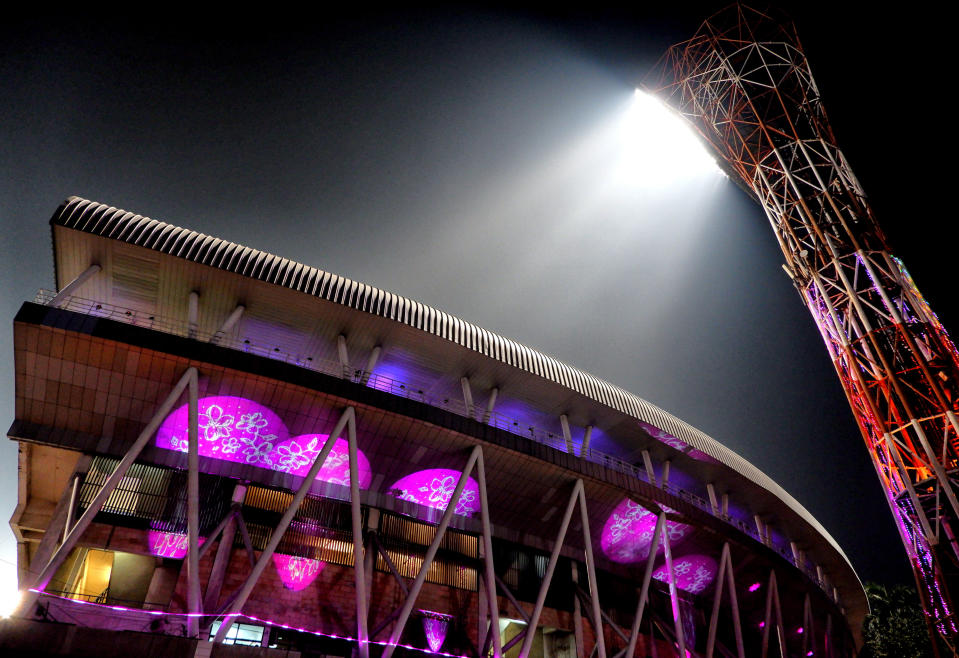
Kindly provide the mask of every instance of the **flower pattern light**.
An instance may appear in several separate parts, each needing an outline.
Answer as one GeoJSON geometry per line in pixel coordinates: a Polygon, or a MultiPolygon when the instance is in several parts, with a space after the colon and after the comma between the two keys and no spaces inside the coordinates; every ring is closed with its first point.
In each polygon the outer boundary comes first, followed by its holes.
{"type": "MultiPolygon", "coordinates": [[[[199,455],[271,468],[274,444],[289,439],[289,432],[279,417],[268,408],[245,398],[228,396],[203,397],[198,401],[199,455]]],[[[167,416],[157,432],[155,442],[158,447],[184,452],[188,450],[188,405],[183,405],[167,416]]]]}
{"type": "MultiPolygon", "coordinates": [[[[274,469],[300,476],[306,476],[310,468],[330,436],[323,434],[308,434],[294,437],[276,446],[272,459],[274,469]]],[[[316,477],[317,480],[348,486],[350,482],[349,455],[349,443],[344,439],[337,439],[316,477]]],[[[358,487],[362,489],[367,489],[373,477],[368,459],[361,451],[357,450],[358,487]]]]}
{"type": "MultiPolygon", "coordinates": [[[[390,489],[398,498],[436,509],[445,510],[449,504],[461,473],[450,469],[429,469],[410,474],[397,481],[390,489]]],[[[479,494],[477,482],[469,476],[454,510],[455,515],[470,516],[479,509],[479,494]]]]}
{"type": "Polygon", "coordinates": [[[316,579],[323,569],[325,562],[318,560],[303,557],[274,553],[272,557],[275,567],[281,580],[286,588],[295,591],[300,591],[306,588],[316,579]]]}
{"type": "MultiPolygon", "coordinates": [[[[710,556],[698,554],[692,554],[673,559],[673,569],[676,579],[676,588],[694,594],[703,593],[714,580],[718,566],[716,561],[710,556]]],[[[652,578],[666,583],[670,581],[667,568],[664,564],[652,574],[652,578]]]]}
{"type": "Polygon", "coordinates": [[[429,611],[421,610],[424,633],[431,653],[436,653],[440,651],[447,634],[450,617],[429,611]]]}
{"type": "Polygon", "coordinates": [[[694,448],[682,440],[663,430],[655,426],[639,420],[640,427],[652,437],[686,454],[695,460],[716,463],[717,460],[711,456],[699,450],[694,448]]]}
{"type": "MultiPolygon", "coordinates": [[[[198,403],[199,455],[303,476],[307,475],[313,462],[328,439],[328,435],[309,434],[292,437],[280,418],[271,409],[245,398],[226,396],[202,397],[198,403]]],[[[188,451],[188,405],[183,405],[167,416],[157,432],[155,442],[158,447],[181,452],[188,451]]],[[[315,479],[347,486],[350,484],[349,471],[348,442],[338,438],[315,479]]],[[[358,486],[363,489],[368,487],[372,479],[370,464],[365,455],[357,450],[358,486]]]]}
{"type": "MultiPolygon", "coordinates": [[[[151,554],[156,556],[177,559],[181,559],[186,556],[189,548],[188,535],[184,533],[176,533],[149,529],[147,535],[148,547],[151,554]]],[[[198,541],[199,545],[204,544],[205,538],[199,536],[198,541]]]]}
{"type": "MultiPolygon", "coordinates": [[[[633,563],[648,558],[651,549],[657,517],[643,506],[626,498],[613,510],[602,531],[600,541],[602,551],[611,560],[621,563],[633,563]]],[[[674,521],[666,520],[666,531],[671,547],[675,547],[691,533],[693,527],[674,521]]],[[[661,541],[656,552],[662,552],[663,546],[661,541]]],[[[663,507],[668,512],[673,512],[671,508],[663,507]]]]}

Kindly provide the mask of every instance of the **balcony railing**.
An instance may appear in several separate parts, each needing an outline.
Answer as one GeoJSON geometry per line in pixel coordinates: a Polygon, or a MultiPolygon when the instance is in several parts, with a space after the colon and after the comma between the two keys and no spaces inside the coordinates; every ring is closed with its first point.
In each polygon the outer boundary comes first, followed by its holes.
{"type": "MultiPolygon", "coordinates": [[[[288,351],[281,346],[260,344],[249,338],[241,338],[231,333],[201,331],[185,322],[163,317],[156,314],[92,300],[71,296],[60,301],[58,308],[99,318],[107,319],[216,345],[280,361],[364,385],[397,396],[419,401],[464,417],[482,421],[487,415],[485,411],[474,408],[472,415],[464,401],[453,398],[433,399],[422,390],[407,382],[372,372],[344,367],[341,363],[288,351]]],[[[493,411],[484,423],[531,441],[581,458],[633,477],[682,498],[699,509],[730,525],[776,551],[787,561],[795,566],[833,598],[826,583],[820,580],[814,566],[795,559],[789,546],[776,546],[766,542],[754,527],[738,519],[714,510],[708,501],[697,495],[668,483],[651,482],[644,468],[593,449],[579,450],[568,444],[563,436],[493,411]]],[[[41,288],[33,299],[36,304],[49,305],[57,293],[41,288]]]]}

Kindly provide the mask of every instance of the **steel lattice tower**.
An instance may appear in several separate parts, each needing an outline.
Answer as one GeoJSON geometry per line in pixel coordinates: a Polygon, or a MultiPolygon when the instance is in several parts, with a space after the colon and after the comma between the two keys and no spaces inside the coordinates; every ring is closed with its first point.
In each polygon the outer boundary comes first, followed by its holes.
{"type": "Polygon", "coordinates": [[[891,252],[860,185],[838,147],[793,24],[740,5],[733,5],[706,20],[693,38],[669,49],[655,91],[696,128],[759,201],[766,213],[786,258],[785,268],[818,325],[883,486],[914,571],[929,624],[954,651],[957,645],[957,622],[953,607],[959,586],[959,505],[954,486],[959,456],[959,356],[954,345],[900,261],[891,252]]]}

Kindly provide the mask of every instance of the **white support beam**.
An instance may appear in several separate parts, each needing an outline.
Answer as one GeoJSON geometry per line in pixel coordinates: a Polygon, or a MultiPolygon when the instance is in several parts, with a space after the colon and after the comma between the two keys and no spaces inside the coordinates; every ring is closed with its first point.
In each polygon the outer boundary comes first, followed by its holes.
{"type": "MultiPolygon", "coordinates": [[[[665,528],[666,520],[666,511],[661,511],[658,515],[656,524],[652,539],[650,552],[648,556],[641,589],[629,641],[624,658],[633,658],[637,644],[641,622],[648,599],[648,594],[652,575],[657,557],[660,540],[665,528]]],[[[651,641],[655,642],[650,634],[651,641]]]]}
{"type": "MultiPolygon", "coordinates": [[[[585,658],[585,641],[583,629],[581,605],[580,597],[574,595],[573,600],[573,613],[574,639],[577,658],[585,658]]],[[[578,587],[579,582],[578,565],[576,561],[571,561],[571,577],[574,587],[578,587]]]]}
{"type": "Polygon", "coordinates": [[[567,414],[561,414],[559,417],[562,432],[566,446],[566,452],[571,455],[574,454],[573,442],[567,414]]]}
{"type": "Polygon", "coordinates": [[[490,394],[485,411],[483,415],[482,421],[484,424],[489,422],[491,415],[495,408],[499,391],[498,387],[493,387],[490,392],[490,394]]]}
{"type": "Polygon", "coordinates": [[[461,473],[442,518],[435,532],[434,538],[424,557],[421,567],[413,583],[401,609],[388,642],[384,648],[381,658],[391,658],[414,606],[417,597],[427,576],[428,570],[434,559],[465,487],[469,475],[472,471],[482,451],[481,446],[476,446],[471,453],[469,460],[461,473]]]}
{"type": "Polygon", "coordinates": [[[58,307],[64,303],[70,296],[92,276],[101,271],[102,267],[98,264],[91,264],[88,268],[58,292],[50,302],[50,306],[58,307]]]}
{"type": "Polygon", "coordinates": [[[528,658],[538,624],[545,602],[546,595],[562,548],[575,506],[583,489],[582,480],[577,480],[574,486],[561,522],[546,571],[543,577],[534,608],[531,614],[523,644],[519,652],[519,658],[528,658]]]}
{"type": "Polygon", "coordinates": [[[462,376],[460,380],[463,398],[467,413],[467,416],[472,419],[474,418],[474,403],[470,383],[468,377],[462,376]]]}
{"type": "Polygon", "coordinates": [[[199,619],[196,615],[201,612],[202,607],[199,568],[199,478],[198,455],[199,450],[198,401],[199,394],[197,376],[192,376],[188,384],[188,441],[187,510],[188,558],[187,562],[188,588],[188,610],[191,614],[188,618],[188,637],[199,637],[199,619]]]}
{"type": "Polygon", "coordinates": [[[196,339],[198,334],[198,313],[199,293],[196,291],[190,291],[188,298],[188,337],[192,339],[196,339]]]}
{"type": "Polygon", "coordinates": [[[729,512],[728,513],[729,505],[729,498],[728,493],[724,493],[721,498],[722,506],[721,512],[723,516],[728,516],[729,512]]]}
{"type": "Polygon", "coordinates": [[[594,629],[596,638],[598,658],[606,658],[605,636],[602,626],[602,613],[599,600],[598,580],[596,574],[591,535],[589,528],[589,522],[584,487],[580,480],[580,509],[583,538],[585,549],[586,564],[593,616],[595,623],[594,629]]]}
{"type": "Polygon", "coordinates": [[[36,578],[31,589],[36,590],[26,592],[21,600],[18,616],[24,616],[23,611],[31,611],[38,597],[38,592],[42,592],[82,535],[90,525],[96,515],[140,453],[153,436],[161,423],[168,415],[190,381],[197,379],[197,370],[193,367],[189,367],[157,410],[118,464],[62,543],[36,578]]]}
{"type": "Polygon", "coordinates": [[[502,645],[498,621],[499,617],[495,570],[494,571],[491,527],[489,513],[484,455],[481,448],[477,445],[478,455],[476,466],[481,509],[482,539],[484,558],[484,571],[486,590],[489,594],[488,601],[488,610],[492,625],[493,645],[494,658],[502,658],[502,645]]]}
{"type": "Polygon", "coordinates": [[[666,460],[663,465],[660,487],[663,488],[667,485],[670,471],[671,460],[666,460]]]}
{"type": "Polygon", "coordinates": [[[715,489],[713,483],[707,483],[706,487],[711,511],[713,515],[717,515],[719,510],[718,500],[715,489]]]}
{"type": "Polygon", "coordinates": [[[340,333],[337,337],[337,349],[338,359],[341,366],[343,378],[349,379],[351,376],[351,371],[349,355],[347,347],[346,336],[340,333]]]}
{"type": "Polygon", "coordinates": [[[215,610],[218,603],[222,585],[231,556],[237,524],[236,518],[247,488],[243,485],[235,485],[234,492],[230,510],[215,530],[211,533],[199,552],[200,560],[210,548],[219,535],[220,539],[207,585],[203,605],[203,610],[215,610]]]}
{"type": "Polygon", "coordinates": [[[775,572],[771,570],[767,588],[767,596],[765,614],[763,628],[761,658],[767,658],[768,654],[769,637],[774,615],[775,614],[778,647],[780,656],[787,656],[784,644],[784,631],[781,607],[778,591],[777,581],[775,576],[775,572]]]}
{"type": "MultiPolygon", "coordinates": [[[[683,629],[681,612],[671,547],[669,539],[669,531],[661,533],[661,539],[664,549],[664,553],[668,577],[668,588],[671,604],[673,619],[675,636],[678,643],[679,651],[679,656],[687,656],[683,629]]],[[[651,551],[657,552],[657,546],[651,546],[651,551]]]]}
{"type": "Polygon", "coordinates": [[[648,481],[651,485],[656,486],[656,481],[657,481],[650,454],[648,450],[642,450],[642,456],[648,481]]]}
{"type": "MultiPolygon", "coordinates": [[[[76,502],[81,476],[78,469],[72,479],[71,490],[69,504],[66,510],[66,518],[63,529],[61,541],[65,541],[73,524],[73,517],[76,506],[76,502]]],[[[85,460],[88,466],[90,458],[87,456],[85,460]]]]}
{"type": "Polygon", "coordinates": [[[705,658],[713,658],[715,647],[715,641],[719,618],[719,612],[724,586],[728,582],[727,588],[733,620],[733,626],[738,658],[745,658],[740,615],[730,551],[728,541],[723,546],[718,573],[718,578],[715,584],[714,601],[708,629],[707,645],[705,658]]]}
{"type": "Polygon", "coordinates": [[[366,366],[361,377],[361,384],[366,385],[377,364],[382,351],[380,344],[373,347],[368,358],[366,366]]]}
{"type": "Polygon", "coordinates": [[[759,514],[754,514],[754,520],[757,531],[758,537],[761,542],[765,543],[765,530],[764,525],[761,518],[759,514]]]}
{"type": "Polygon", "coordinates": [[[210,343],[215,344],[219,343],[225,335],[231,331],[239,321],[246,309],[246,307],[242,304],[238,304],[216,332],[210,339],[210,343]]]}
{"type": "Polygon", "coordinates": [[[271,560],[272,556],[282,537],[296,513],[325,461],[348,422],[355,422],[354,407],[347,407],[342,413],[328,439],[314,460],[309,472],[305,475],[302,483],[281,518],[243,585],[239,589],[225,612],[224,618],[213,641],[217,643],[222,643],[234,621],[242,609],[265,568],[271,560]]]}
{"type": "MultiPolygon", "coordinates": [[[[77,461],[73,471],[72,486],[64,490],[54,510],[49,523],[39,544],[30,562],[30,570],[24,573],[33,574],[35,565],[41,568],[48,562],[59,544],[67,538],[72,525],[72,513],[76,505],[76,495],[79,481],[89,469],[92,459],[90,455],[82,455],[77,461]]],[[[26,587],[30,585],[30,579],[25,577],[20,584],[26,587]]],[[[21,564],[21,568],[27,568],[27,563],[25,559],[21,564]]]]}
{"type": "MultiPolygon", "coordinates": [[[[358,649],[359,658],[369,658],[368,620],[368,608],[366,594],[366,574],[363,547],[362,511],[360,502],[355,412],[351,412],[347,425],[349,459],[351,518],[354,554],[355,608],[356,608],[358,649]]],[[[312,483],[315,474],[309,476],[307,482],[312,483]]],[[[326,456],[324,456],[321,465],[325,462],[326,456]]]]}
{"type": "Polygon", "coordinates": [[[586,457],[589,453],[589,448],[591,440],[591,436],[593,429],[593,425],[587,425],[585,428],[584,436],[580,451],[580,457],[586,457]]]}

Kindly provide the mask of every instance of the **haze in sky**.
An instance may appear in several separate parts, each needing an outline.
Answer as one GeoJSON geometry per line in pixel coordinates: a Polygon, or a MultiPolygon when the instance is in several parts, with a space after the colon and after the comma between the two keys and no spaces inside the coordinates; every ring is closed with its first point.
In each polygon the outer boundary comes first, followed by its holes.
{"type": "MultiPolygon", "coordinates": [[[[210,24],[174,15],[144,25],[116,18],[13,19],[0,33],[0,269],[0,317],[0,419],[13,420],[12,318],[23,301],[54,284],[48,219],[64,197],[78,195],[264,250],[401,294],[527,344],[636,393],[710,434],[761,468],[809,509],[839,541],[863,579],[909,581],[905,558],[882,494],[817,329],[780,266],[782,258],[761,208],[722,175],[695,169],[663,129],[638,120],[634,88],[668,45],[689,37],[712,8],[694,3],[684,10],[592,8],[589,14],[454,9],[328,16],[323,23],[268,16],[235,16],[210,24]]],[[[959,317],[944,278],[948,247],[912,235],[936,232],[934,197],[916,192],[945,181],[934,171],[917,180],[897,174],[897,162],[918,162],[935,143],[894,139],[886,115],[907,115],[913,106],[895,93],[873,102],[887,54],[869,40],[892,19],[829,8],[830,25],[813,20],[820,5],[799,7],[800,31],[843,146],[913,274],[948,327],[959,317]]],[[[9,518],[16,502],[16,447],[0,444],[0,517],[9,518]]],[[[12,569],[16,546],[10,531],[0,531],[0,564],[12,569]]],[[[913,83],[921,86],[935,77],[915,69],[913,83]]]]}

